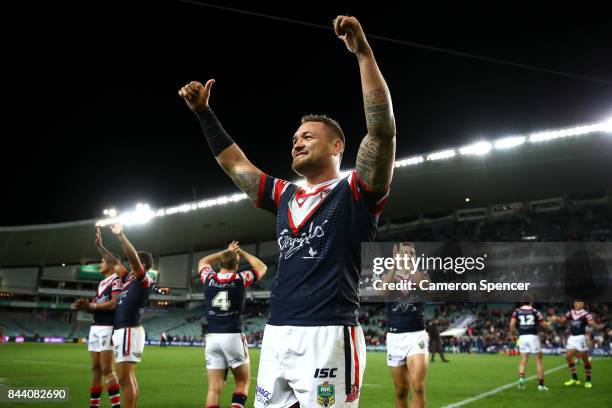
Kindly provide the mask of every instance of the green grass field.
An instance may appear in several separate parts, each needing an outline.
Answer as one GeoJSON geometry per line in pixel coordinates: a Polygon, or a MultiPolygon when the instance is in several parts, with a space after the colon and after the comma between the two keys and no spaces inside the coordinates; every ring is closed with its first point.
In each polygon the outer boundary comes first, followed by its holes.
{"type": "MultiPolygon", "coordinates": [[[[90,378],[88,353],[85,345],[61,344],[8,344],[0,346],[0,386],[68,387],[70,391],[70,403],[44,404],[57,407],[86,407],[88,403],[88,390],[90,378]]],[[[203,351],[199,348],[183,347],[161,349],[157,347],[146,347],[143,356],[143,362],[138,366],[137,373],[141,391],[139,407],[203,407],[206,390],[206,380],[203,351]]],[[[446,365],[439,362],[430,365],[427,384],[427,399],[429,407],[440,407],[459,402],[516,381],[518,357],[473,355],[448,355],[452,362],[446,365]]],[[[588,391],[582,387],[566,388],[561,384],[570,375],[565,367],[548,374],[545,379],[550,391],[538,393],[535,380],[528,381],[526,391],[520,391],[514,386],[464,405],[470,407],[520,408],[537,407],[586,407],[591,408],[612,407],[612,358],[607,358],[593,359],[594,387],[588,391]]],[[[370,352],[367,356],[367,365],[360,403],[361,407],[385,408],[394,406],[393,391],[384,353],[370,352]]],[[[248,406],[252,406],[260,350],[251,350],[251,360],[252,380],[248,406]]],[[[563,357],[546,357],[545,370],[565,365],[563,357]]],[[[231,375],[223,395],[223,406],[229,406],[232,383],[231,375]]],[[[43,404],[22,404],[0,403],[0,408],[34,406],[43,406],[43,404]]],[[[527,372],[527,377],[535,373],[535,363],[530,361],[527,372]]],[[[102,399],[102,407],[108,407],[109,403],[106,392],[102,399]]],[[[578,374],[583,379],[583,367],[578,365],[578,374]]]]}

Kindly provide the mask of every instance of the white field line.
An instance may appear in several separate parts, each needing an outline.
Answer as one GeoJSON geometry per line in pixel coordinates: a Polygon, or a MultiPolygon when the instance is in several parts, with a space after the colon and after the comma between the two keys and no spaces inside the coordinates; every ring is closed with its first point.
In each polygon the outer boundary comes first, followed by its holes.
{"type": "MultiPolygon", "coordinates": [[[[443,406],[442,408],[454,408],[463,406],[475,401],[495,394],[512,387],[517,387],[517,381],[509,383],[477,395],[458,402],[443,406]]],[[[544,372],[545,375],[559,370],[568,367],[564,364],[559,366],[555,367],[544,372]]],[[[529,381],[535,379],[537,375],[533,375],[526,378],[525,381],[529,381]]]]}

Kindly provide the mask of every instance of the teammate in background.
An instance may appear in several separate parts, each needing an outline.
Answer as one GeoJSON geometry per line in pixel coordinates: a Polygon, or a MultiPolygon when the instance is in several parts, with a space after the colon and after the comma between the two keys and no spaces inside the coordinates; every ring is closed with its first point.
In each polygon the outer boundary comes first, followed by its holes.
{"type": "Polygon", "coordinates": [[[549,324],[543,318],[541,313],[533,307],[531,302],[526,302],[514,311],[510,320],[510,333],[516,332],[517,321],[519,336],[518,342],[520,355],[518,388],[522,390],[525,389],[525,368],[530,354],[535,354],[537,376],[538,380],[538,391],[547,391],[548,389],[544,384],[543,354],[538,333],[538,325],[548,328],[549,324]]]}
{"type": "MultiPolygon", "coordinates": [[[[408,408],[408,393],[412,391],[411,408],[418,408],[425,407],[425,386],[428,363],[428,353],[429,337],[424,325],[424,303],[415,301],[411,294],[388,290],[385,294],[387,300],[386,304],[388,319],[388,331],[386,339],[387,349],[387,364],[390,368],[395,390],[396,408],[408,408]]],[[[409,262],[408,269],[399,269],[395,267],[381,279],[386,283],[409,281],[418,286],[420,281],[429,279],[427,274],[413,269],[413,264],[409,262]]],[[[393,246],[393,259],[399,256],[414,260],[415,250],[413,243],[403,242],[393,246]]]]}
{"type": "Polygon", "coordinates": [[[261,260],[241,249],[237,241],[233,241],[226,250],[206,256],[199,261],[200,278],[203,286],[208,326],[205,352],[208,375],[208,389],[206,403],[206,408],[220,408],[220,396],[228,368],[232,370],[235,383],[235,388],[232,398],[232,408],[245,408],[247,399],[250,379],[250,362],[246,338],[242,332],[242,315],[244,308],[246,296],[246,289],[266,274],[267,267],[261,260]],[[237,272],[241,256],[250,264],[251,270],[237,272]],[[211,266],[218,263],[220,267],[219,272],[215,272],[211,266]]]}
{"type": "Polygon", "coordinates": [[[99,407],[105,382],[112,408],[120,408],[120,388],[117,377],[114,371],[114,353],[112,339],[114,320],[114,313],[118,298],[122,291],[120,276],[126,272],[120,260],[103,246],[101,231],[97,227],[95,240],[96,246],[101,256],[99,267],[104,279],[99,283],[95,299],[92,303],[87,299],[79,299],[72,305],[79,310],[86,310],[93,313],[93,322],[89,332],[88,347],[91,356],[93,376],[90,391],[90,408],[99,407]]]}
{"type": "Polygon", "coordinates": [[[591,380],[592,374],[592,365],[589,356],[589,348],[586,338],[586,326],[590,326],[598,330],[604,329],[605,325],[595,323],[592,315],[584,307],[584,301],[580,300],[574,300],[573,309],[565,313],[564,316],[551,316],[549,321],[562,323],[570,322],[571,335],[568,337],[566,347],[566,357],[568,365],[572,378],[564,383],[565,386],[581,385],[577,375],[574,358],[575,355],[583,360],[586,379],[584,386],[586,388],[592,388],[592,384],[591,380]]]}
{"type": "Polygon", "coordinates": [[[355,170],[341,178],[340,164],[345,145],[344,135],[338,123],[324,115],[305,115],[292,139],[292,169],[305,178],[305,185],[301,186],[267,175],[252,164],[223,128],[209,106],[208,100],[214,79],[205,83],[191,82],[179,90],[189,108],[197,114],[205,136],[219,164],[256,205],[277,215],[277,240],[280,251],[278,270],[271,292],[270,317],[264,332],[257,383],[256,407],[283,408],[294,406],[357,407],[365,367],[365,340],[357,319],[359,305],[360,247],[362,242],[370,242],[374,237],[379,216],[387,199],[393,172],[395,151],[395,124],[389,91],[359,22],[355,17],[339,16],[334,20],[334,32],[356,56],[360,72],[364,106],[368,133],[362,140],[357,157],[355,170]]]}
{"type": "Polygon", "coordinates": [[[111,225],[111,229],[121,244],[124,253],[130,263],[131,273],[124,270],[120,276],[123,286],[123,290],[119,298],[115,312],[114,329],[112,338],[115,350],[115,355],[123,397],[124,408],[131,408],[136,407],[139,391],[135,369],[136,363],[140,363],[145,341],[145,333],[143,328],[140,324],[140,319],[149,298],[154,283],[147,273],[153,262],[153,256],[147,252],[137,252],[125,235],[121,224],[111,225]]]}

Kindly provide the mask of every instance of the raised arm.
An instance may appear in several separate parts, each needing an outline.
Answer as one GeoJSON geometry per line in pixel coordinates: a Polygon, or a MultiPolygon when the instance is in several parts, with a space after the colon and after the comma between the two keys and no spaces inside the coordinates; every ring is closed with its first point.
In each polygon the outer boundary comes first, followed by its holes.
{"type": "Polygon", "coordinates": [[[209,106],[209,96],[215,80],[210,78],[204,85],[196,81],[192,81],[181,88],[178,93],[185,101],[188,107],[197,115],[206,139],[218,163],[236,184],[253,202],[257,203],[261,171],[251,163],[243,152],[225,130],[209,106]]]}
{"type": "Polygon", "coordinates": [[[132,271],[138,279],[142,279],[145,274],[144,269],[140,261],[137,251],[128,239],[124,233],[122,224],[115,224],[111,226],[111,231],[115,234],[121,244],[124,253],[127,258],[130,265],[132,271]]]}
{"type": "Polygon", "coordinates": [[[95,238],[96,247],[102,258],[110,265],[112,265],[114,272],[122,279],[124,275],[127,272],[125,268],[122,264],[120,259],[119,259],[113,254],[104,247],[102,243],[102,235],[101,231],[98,226],[96,229],[96,240],[95,238]]]}
{"type": "MultiPolygon", "coordinates": [[[[396,263],[399,255],[407,254],[406,250],[410,247],[406,247],[401,243],[396,243],[393,247],[393,256],[394,262],[392,267],[389,272],[382,276],[381,281],[386,284],[392,283],[397,281],[397,272],[398,272],[396,263]]],[[[410,276],[409,280],[412,284],[415,292],[421,292],[420,285],[420,281],[430,281],[429,275],[425,272],[412,269],[410,272],[410,276]]],[[[387,297],[392,292],[387,286],[383,292],[387,297]]],[[[404,278],[404,276],[400,276],[400,280],[404,278]]],[[[411,256],[415,256],[412,252],[411,256]]]]}
{"type": "Polygon", "coordinates": [[[222,255],[226,250],[222,251],[207,255],[199,260],[198,269],[200,271],[205,267],[211,267],[220,260],[222,255]]]}
{"type": "Polygon", "coordinates": [[[108,264],[112,265],[121,264],[120,260],[116,258],[113,254],[104,247],[102,243],[102,236],[101,231],[99,227],[96,227],[96,237],[95,239],[96,247],[101,256],[108,264]]]}
{"type": "Polygon", "coordinates": [[[362,141],[358,153],[356,165],[356,171],[363,181],[374,190],[382,190],[388,187],[392,179],[395,154],[395,136],[396,130],[391,98],[387,85],[380,71],[371,48],[359,22],[355,17],[339,16],[334,21],[334,28],[337,36],[344,41],[348,49],[356,55],[359,65],[367,130],[367,134],[362,141]]]}
{"type": "Polygon", "coordinates": [[[250,264],[251,268],[257,272],[257,278],[260,279],[266,274],[267,270],[267,265],[255,256],[250,254],[239,247],[237,247],[237,251],[240,256],[244,257],[246,261],[250,264]]]}

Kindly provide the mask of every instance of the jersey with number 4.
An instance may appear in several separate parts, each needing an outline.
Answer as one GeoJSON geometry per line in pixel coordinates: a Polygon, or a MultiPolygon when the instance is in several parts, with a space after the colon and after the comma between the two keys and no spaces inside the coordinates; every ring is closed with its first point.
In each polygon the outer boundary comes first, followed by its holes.
{"type": "Polygon", "coordinates": [[[518,327],[519,335],[526,335],[530,334],[537,335],[538,330],[538,325],[543,321],[543,317],[541,313],[537,310],[531,306],[525,305],[517,309],[513,312],[512,317],[518,321],[518,327]]]}
{"type": "Polygon", "coordinates": [[[249,270],[237,273],[216,273],[211,267],[204,267],[200,272],[200,279],[203,285],[207,321],[209,333],[238,333],[242,332],[242,313],[244,308],[246,290],[256,281],[258,276],[256,270],[249,270]]]}

